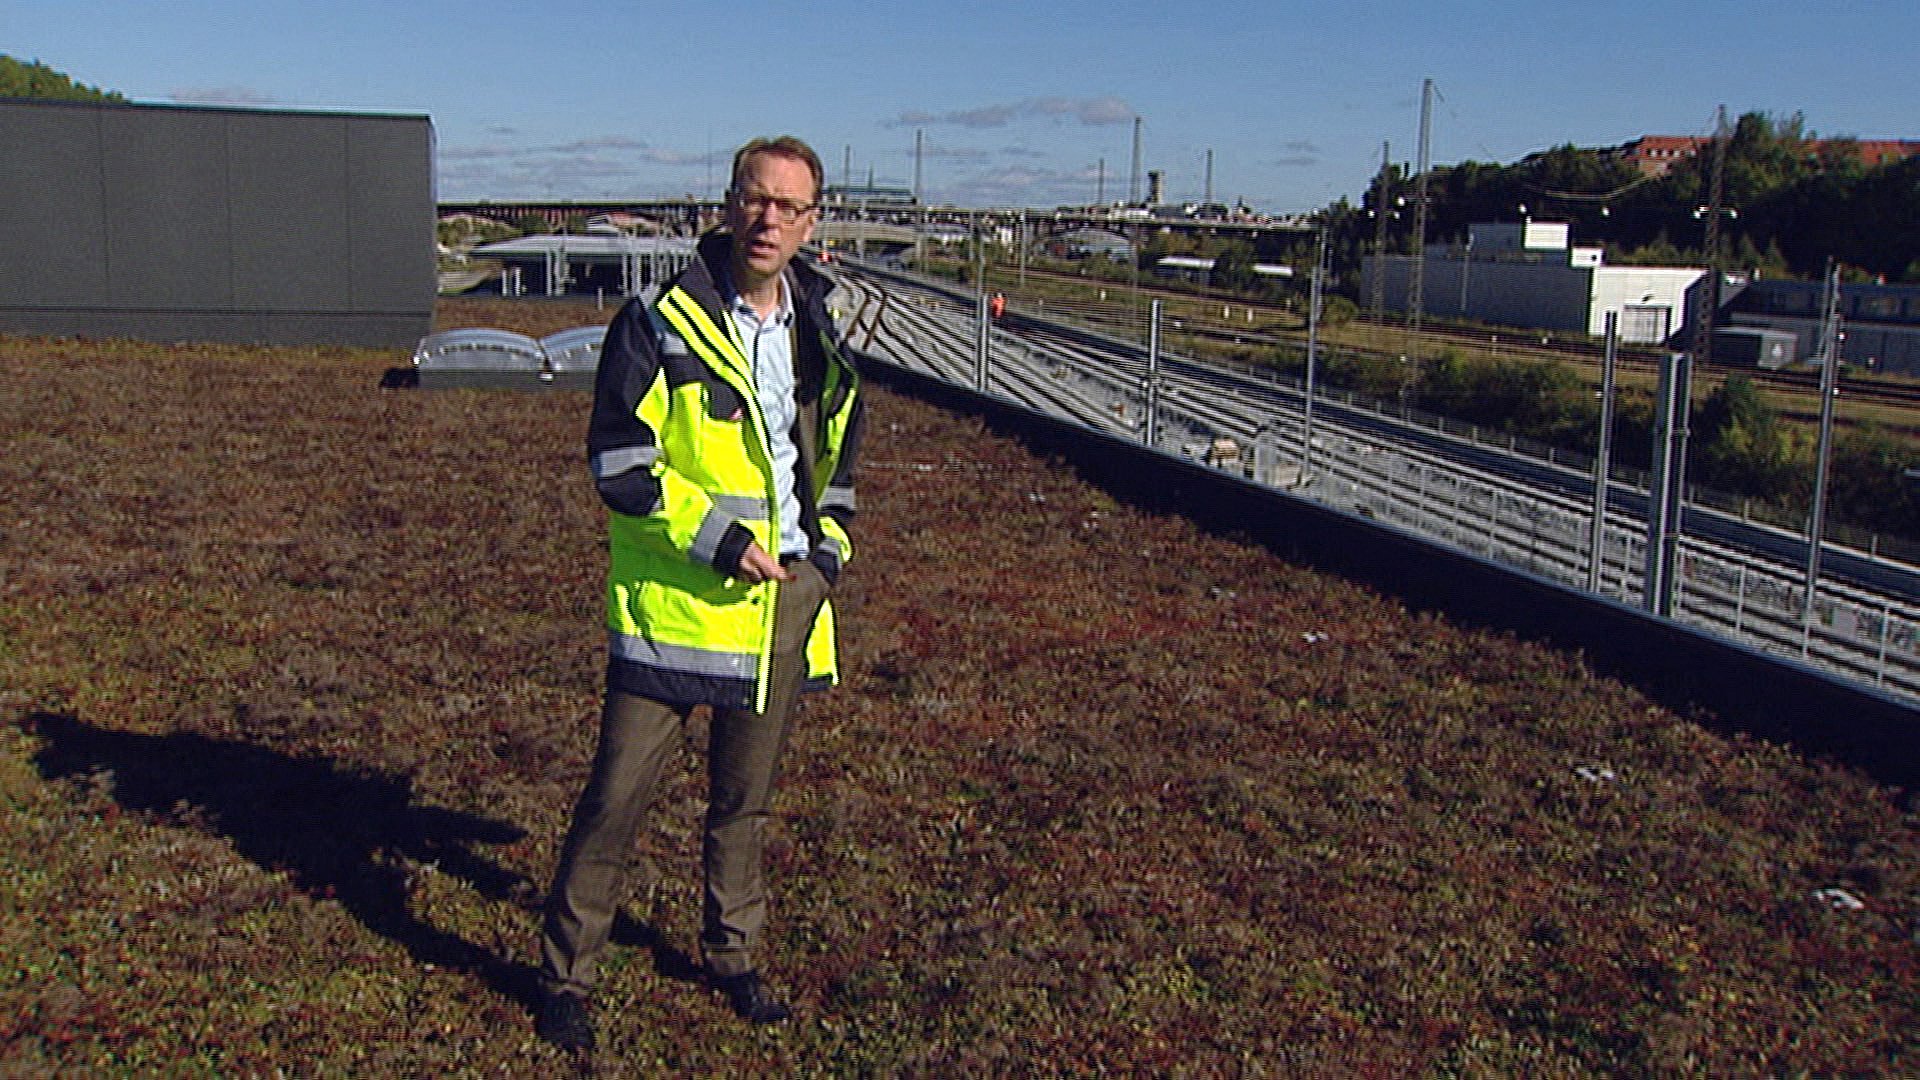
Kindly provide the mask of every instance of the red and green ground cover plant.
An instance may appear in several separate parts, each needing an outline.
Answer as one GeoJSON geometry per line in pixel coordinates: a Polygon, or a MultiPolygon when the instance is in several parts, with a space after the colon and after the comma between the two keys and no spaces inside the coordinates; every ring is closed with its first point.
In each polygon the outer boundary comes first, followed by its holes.
{"type": "MultiPolygon", "coordinates": [[[[1920,832],[1906,794],[1780,748],[1718,734],[1586,669],[1577,657],[1444,621],[1171,517],[1140,513],[987,426],[875,386],[856,558],[841,585],[846,683],[808,704],[794,734],[772,854],[777,893],[771,974],[798,999],[795,1023],[748,1030],[695,981],[697,752],[638,842],[644,866],[605,972],[601,1065],[608,1075],[1891,1076],[1920,1074],[1920,832]]],[[[0,1058],[8,1075],[532,1075],[567,1066],[532,1036],[526,1009],[540,895],[590,750],[600,679],[601,513],[582,468],[584,394],[381,389],[397,352],[0,339],[0,1058]]],[[[607,317],[589,306],[450,303],[441,321],[542,333],[607,317]]]]}

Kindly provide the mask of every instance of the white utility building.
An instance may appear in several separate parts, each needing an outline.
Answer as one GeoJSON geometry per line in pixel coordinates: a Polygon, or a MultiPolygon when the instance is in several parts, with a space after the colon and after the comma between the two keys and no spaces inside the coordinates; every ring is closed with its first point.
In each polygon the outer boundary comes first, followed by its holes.
{"type": "MultiPolygon", "coordinates": [[[[1690,294],[1707,273],[1703,268],[1604,265],[1602,248],[1572,246],[1566,223],[1524,221],[1471,225],[1466,241],[1426,246],[1423,269],[1423,315],[1515,327],[1603,335],[1607,313],[1618,313],[1622,341],[1657,345],[1682,334],[1687,326],[1690,294]]],[[[1372,295],[1377,275],[1383,274],[1381,295],[1388,310],[1409,311],[1415,258],[1407,255],[1365,258],[1366,295],[1372,295]]]]}

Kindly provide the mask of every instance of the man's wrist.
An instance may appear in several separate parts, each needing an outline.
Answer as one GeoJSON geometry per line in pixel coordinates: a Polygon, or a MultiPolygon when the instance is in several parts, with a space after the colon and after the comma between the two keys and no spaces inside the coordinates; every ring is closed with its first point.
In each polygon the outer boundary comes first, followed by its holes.
{"type": "Polygon", "coordinates": [[[715,549],[712,564],[717,571],[728,576],[737,576],[742,566],[742,560],[755,541],[751,531],[737,521],[729,525],[715,549]]]}

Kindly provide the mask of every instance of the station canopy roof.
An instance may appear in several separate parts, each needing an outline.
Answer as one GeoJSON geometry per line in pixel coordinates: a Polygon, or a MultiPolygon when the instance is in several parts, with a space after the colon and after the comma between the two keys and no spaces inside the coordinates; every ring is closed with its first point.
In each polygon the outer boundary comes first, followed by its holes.
{"type": "Polygon", "coordinates": [[[690,258],[695,251],[695,239],[679,237],[641,237],[595,233],[591,234],[538,234],[486,244],[475,248],[470,254],[476,258],[527,259],[557,256],[586,260],[600,259],[617,260],[632,257],[655,257],[668,256],[690,258]]]}

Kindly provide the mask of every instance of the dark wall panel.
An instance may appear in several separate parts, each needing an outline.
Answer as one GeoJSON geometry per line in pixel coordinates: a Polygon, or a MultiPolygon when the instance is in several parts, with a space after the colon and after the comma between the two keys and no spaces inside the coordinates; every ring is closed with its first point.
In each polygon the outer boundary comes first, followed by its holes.
{"type": "Polygon", "coordinates": [[[0,100],[0,332],[173,340],[409,346],[430,330],[434,301],[432,131],[425,117],[0,100]]]}
{"type": "Polygon", "coordinates": [[[103,183],[106,195],[108,302],[120,308],[222,308],[230,306],[232,233],[226,194],[227,157],[225,116],[221,113],[185,110],[104,110],[102,116],[103,183]]]}
{"type": "Polygon", "coordinates": [[[99,116],[96,111],[0,108],[0,304],[70,305],[84,298],[106,295],[106,217],[103,213],[99,116]]]}
{"type": "Polygon", "coordinates": [[[235,249],[235,302],[250,310],[298,312],[351,306],[348,286],[352,272],[351,221],[348,215],[347,122],[341,117],[249,115],[235,117],[229,129],[232,152],[232,217],[236,234],[257,239],[235,249]]]}
{"type": "Polygon", "coordinates": [[[353,251],[352,303],[359,312],[391,311],[391,299],[424,276],[432,280],[435,271],[430,229],[438,210],[432,179],[433,133],[402,125],[362,123],[351,128],[347,149],[347,218],[350,222],[353,251]],[[382,178],[397,176],[427,177],[428,183],[393,191],[382,178]],[[419,222],[429,222],[428,244],[415,241],[419,222]]]}

